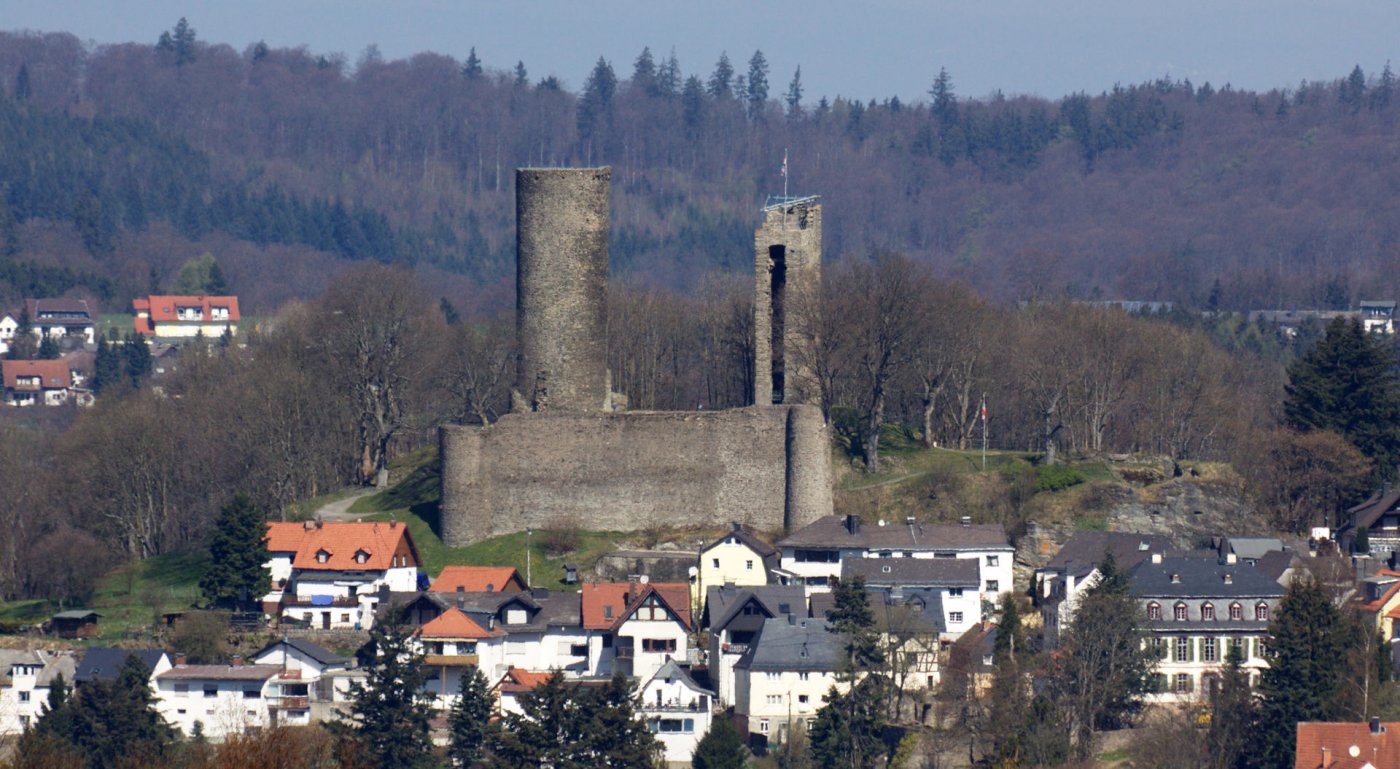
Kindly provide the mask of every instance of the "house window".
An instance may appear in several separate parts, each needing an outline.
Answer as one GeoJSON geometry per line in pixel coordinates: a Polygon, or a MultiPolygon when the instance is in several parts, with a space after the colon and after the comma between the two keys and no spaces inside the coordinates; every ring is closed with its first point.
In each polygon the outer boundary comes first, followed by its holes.
{"type": "Polygon", "coordinates": [[[1189,661],[1190,641],[1187,637],[1178,637],[1175,641],[1175,649],[1174,660],[1178,662],[1184,662],[1189,661]]]}
{"type": "Polygon", "coordinates": [[[770,694],[766,696],[766,704],[775,705],[779,705],[783,703],[783,694],[770,694]]]}
{"type": "Polygon", "coordinates": [[[1207,637],[1202,640],[1202,660],[1206,662],[1213,662],[1217,661],[1217,639],[1213,637],[1207,637]]]}
{"type": "Polygon", "coordinates": [[[963,612],[959,611],[949,612],[949,622],[952,624],[959,624],[963,622],[963,612]]]}
{"type": "Polygon", "coordinates": [[[188,683],[178,683],[174,685],[174,691],[177,696],[188,696],[189,688],[188,683]]]}
{"type": "Polygon", "coordinates": [[[1160,605],[1154,602],[1149,604],[1147,607],[1147,613],[1150,620],[1161,620],[1161,609],[1160,605]]]}
{"type": "Polygon", "coordinates": [[[1229,608],[1229,616],[1231,620],[1236,621],[1242,620],[1242,607],[1237,603],[1232,603],[1229,608]]]}
{"type": "Polygon", "coordinates": [[[246,699],[254,699],[261,698],[261,691],[258,689],[245,689],[242,696],[246,699]]]}
{"type": "Polygon", "coordinates": [[[674,653],[676,650],[676,639],[643,639],[643,651],[647,652],[662,653],[674,653]]]}
{"type": "Polygon", "coordinates": [[[1260,658],[1266,658],[1269,652],[1268,638],[1260,637],[1257,642],[1257,653],[1260,658]]]}
{"type": "Polygon", "coordinates": [[[840,554],[839,550],[819,550],[797,549],[794,554],[794,560],[798,562],[827,563],[840,563],[840,554]]]}
{"type": "Polygon", "coordinates": [[[1175,675],[1174,691],[1178,693],[1188,693],[1192,691],[1192,678],[1191,674],[1185,673],[1179,673],[1175,675]]]}
{"type": "Polygon", "coordinates": [[[1185,604],[1179,603],[1174,606],[1174,619],[1177,621],[1185,621],[1187,618],[1187,608],[1185,604]]]}
{"type": "Polygon", "coordinates": [[[206,698],[213,698],[217,697],[218,690],[217,689],[217,685],[209,685],[205,684],[203,688],[203,696],[206,698]]]}
{"type": "Polygon", "coordinates": [[[1261,621],[1269,621],[1269,606],[1262,602],[1256,605],[1256,620],[1261,621]]]}
{"type": "Polygon", "coordinates": [[[799,672],[799,680],[804,681],[808,681],[810,678],[810,673],[805,671],[799,672]]]}
{"type": "Polygon", "coordinates": [[[340,618],[340,623],[350,623],[350,613],[341,613],[340,618]]]}
{"type": "Polygon", "coordinates": [[[1157,659],[1166,659],[1166,644],[1164,639],[1160,638],[1153,638],[1151,641],[1153,651],[1157,659]]]}
{"type": "Polygon", "coordinates": [[[330,554],[325,550],[321,550],[316,553],[316,559],[318,563],[327,563],[330,554]]]}
{"type": "Polygon", "coordinates": [[[986,588],[988,592],[998,592],[999,588],[999,580],[988,580],[986,588]]]}
{"type": "Polygon", "coordinates": [[[769,719],[760,719],[758,723],[758,731],[763,734],[769,734],[769,719]]]}
{"type": "Polygon", "coordinates": [[[30,691],[18,691],[18,701],[22,703],[26,703],[30,702],[30,691]]]}
{"type": "Polygon", "coordinates": [[[361,550],[355,553],[355,561],[359,564],[363,564],[367,562],[368,558],[368,554],[365,551],[361,550]]]}
{"type": "Polygon", "coordinates": [[[751,560],[746,560],[746,569],[750,571],[753,570],[753,561],[751,560]]]}
{"type": "Polygon", "coordinates": [[[771,671],[766,672],[766,678],[769,680],[779,680],[781,676],[781,672],[771,671]]]}
{"type": "Polygon", "coordinates": [[[716,569],[720,567],[720,562],[718,558],[712,558],[712,568],[716,568],[716,569]]]}
{"type": "Polygon", "coordinates": [[[1213,604],[1207,602],[1201,605],[1201,616],[1203,620],[1208,620],[1212,621],[1216,618],[1213,604]]]}
{"type": "Polygon", "coordinates": [[[1230,651],[1234,652],[1243,660],[1245,656],[1244,653],[1244,646],[1242,638],[1231,638],[1227,641],[1230,651]]]}
{"type": "Polygon", "coordinates": [[[957,598],[963,596],[963,588],[950,588],[948,591],[949,597],[957,598]]]}
{"type": "Polygon", "coordinates": [[[588,652],[586,644],[571,644],[569,650],[569,655],[576,657],[586,657],[588,652]]]}
{"type": "Polygon", "coordinates": [[[988,555],[986,558],[986,565],[989,567],[997,567],[999,564],[999,556],[995,555],[988,555]]]}

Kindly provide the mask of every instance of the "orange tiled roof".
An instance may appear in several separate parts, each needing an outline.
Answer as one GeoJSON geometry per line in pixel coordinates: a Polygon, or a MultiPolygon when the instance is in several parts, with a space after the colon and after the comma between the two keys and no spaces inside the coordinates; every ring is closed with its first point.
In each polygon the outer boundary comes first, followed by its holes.
{"type": "Polygon", "coordinates": [[[525,588],[524,583],[516,569],[511,567],[465,566],[446,566],[429,587],[429,592],[520,592],[525,588]]]}
{"type": "Polygon", "coordinates": [[[689,585],[682,583],[584,583],[581,593],[583,625],[585,629],[611,629],[623,622],[637,604],[647,596],[654,593],[659,596],[668,607],[679,616],[683,625],[689,630],[692,626],[689,585]]]}
{"type": "Polygon", "coordinates": [[[401,522],[332,522],[318,523],[310,527],[301,522],[269,522],[267,539],[269,552],[293,553],[292,566],[297,569],[312,570],[378,571],[391,568],[393,556],[405,539],[411,558],[410,566],[417,566],[421,561],[405,524],[401,522]],[[357,562],[354,555],[361,550],[366,554],[365,563],[357,562]],[[326,562],[318,561],[317,554],[323,551],[327,554],[326,562]]]}
{"type": "Polygon", "coordinates": [[[416,631],[421,638],[453,638],[485,639],[501,636],[502,632],[498,630],[487,631],[458,608],[451,607],[416,631]]]}
{"type": "Polygon", "coordinates": [[[132,305],[137,315],[134,321],[135,329],[140,333],[152,336],[155,332],[155,323],[160,322],[172,323],[179,322],[221,324],[238,322],[241,316],[237,296],[210,296],[200,295],[188,296],[166,295],[153,295],[149,297],[133,299],[132,305]],[[202,317],[199,321],[182,320],[178,315],[178,307],[195,307],[201,311],[202,317]],[[215,320],[212,311],[214,306],[228,308],[228,318],[215,320]]]}
{"type": "Polygon", "coordinates": [[[1400,722],[1387,722],[1380,724],[1381,732],[1373,734],[1368,723],[1344,723],[1302,722],[1297,725],[1295,769],[1359,769],[1368,763],[1379,769],[1400,768],[1400,722]],[[1327,763],[1323,763],[1323,748],[1327,749],[1327,763]],[[1357,755],[1353,757],[1350,750],[1354,747],[1357,755]]]}
{"type": "Polygon", "coordinates": [[[518,693],[531,691],[548,680],[554,673],[538,671],[532,671],[511,666],[497,685],[497,689],[503,692],[518,693]]]}
{"type": "Polygon", "coordinates": [[[66,389],[71,387],[71,374],[68,364],[59,358],[52,360],[6,360],[0,363],[3,373],[4,388],[29,392],[37,392],[43,389],[66,389]],[[19,377],[34,377],[39,376],[42,384],[37,387],[30,385],[18,385],[19,377]]]}

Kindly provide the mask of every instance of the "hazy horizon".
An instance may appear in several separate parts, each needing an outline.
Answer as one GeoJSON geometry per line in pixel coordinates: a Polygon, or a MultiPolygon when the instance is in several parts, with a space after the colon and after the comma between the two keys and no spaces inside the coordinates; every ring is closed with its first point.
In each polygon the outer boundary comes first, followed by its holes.
{"type": "Polygon", "coordinates": [[[274,47],[306,46],[315,53],[342,53],[352,65],[370,44],[391,60],[431,51],[463,60],[472,46],[489,69],[506,70],[523,60],[533,81],[554,74],[576,91],[600,54],[625,78],[644,45],[660,60],[674,49],[684,73],[707,76],[723,50],[742,74],[754,49],[762,49],[770,66],[770,97],[780,97],[800,64],[807,103],[824,96],[923,100],[940,66],[949,69],[959,95],[980,98],[996,91],[1056,98],[1075,92],[1099,93],[1118,83],[1137,83],[1165,76],[1253,90],[1296,87],[1300,81],[1343,78],[1357,63],[1370,75],[1378,73],[1398,47],[1393,33],[1400,29],[1400,4],[1360,0],[1322,3],[1293,0],[1223,3],[1193,0],[1158,7],[1090,0],[1065,8],[1030,0],[1009,0],[979,4],[885,0],[862,3],[721,0],[701,6],[653,4],[622,0],[582,3],[572,0],[453,2],[446,0],[245,0],[241,2],[150,0],[123,5],[117,13],[106,0],[77,0],[48,4],[0,0],[0,19],[8,31],[67,32],[94,43],[152,42],[183,15],[206,43],[227,43],[239,51],[261,40],[274,47]]]}

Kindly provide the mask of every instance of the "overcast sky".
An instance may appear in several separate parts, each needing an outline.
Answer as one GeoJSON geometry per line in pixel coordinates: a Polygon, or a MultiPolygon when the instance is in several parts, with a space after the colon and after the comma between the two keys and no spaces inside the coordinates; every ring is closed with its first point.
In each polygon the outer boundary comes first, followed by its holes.
{"type": "Polygon", "coordinates": [[[240,50],[260,39],[275,47],[306,45],[315,53],[343,52],[352,64],[368,44],[376,44],[387,59],[430,50],[463,59],[472,45],[488,67],[506,69],[523,59],[533,79],[552,73],[576,90],[600,54],[625,78],[643,45],[662,56],[674,49],[685,73],[707,75],[725,49],[741,73],[754,50],[762,49],[771,66],[771,93],[780,96],[800,64],[808,102],[822,95],[922,99],[940,66],[949,68],[959,95],[1036,94],[1054,98],[1080,90],[1097,93],[1118,82],[1134,83],[1165,75],[1258,90],[1344,76],[1355,63],[1374,74],[1400,49],[1400,3],[1395,0],[1176,0],[1149,3],[1136,0],[709,0],[681,3],[653,0],[0,0],[0,29],[70,32],[97,43],[136,41],[149,43],[184,15],[205,42],[226,42],[240,50]]]}

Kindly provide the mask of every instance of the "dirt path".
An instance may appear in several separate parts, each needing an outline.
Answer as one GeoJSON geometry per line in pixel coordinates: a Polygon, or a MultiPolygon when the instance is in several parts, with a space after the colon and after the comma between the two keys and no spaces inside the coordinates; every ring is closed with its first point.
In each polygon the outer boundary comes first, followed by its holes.
{"type": "Polygon", "coordinates": [[[352,513],[348,510],[358,499],[377,493],[378,489],[370,487],[358,490],[345,498],[323,505],[313,513],[312,518],[327,521],[352,521],[364,516],[364,513],[352,513]]]}

